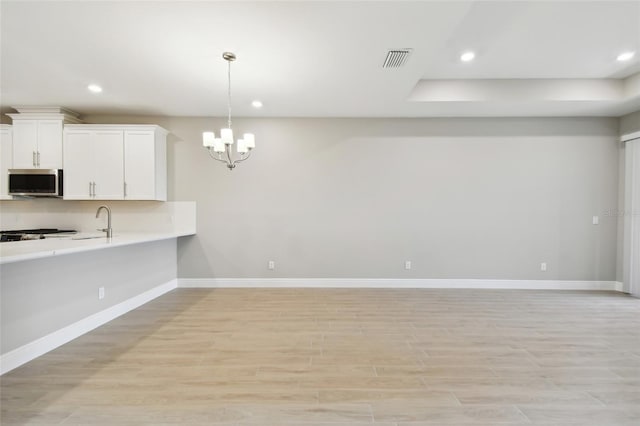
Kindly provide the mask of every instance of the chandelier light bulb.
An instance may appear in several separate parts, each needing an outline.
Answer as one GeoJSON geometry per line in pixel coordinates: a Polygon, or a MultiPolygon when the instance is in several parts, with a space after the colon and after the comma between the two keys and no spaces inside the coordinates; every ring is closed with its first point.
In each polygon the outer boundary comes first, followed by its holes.
{"type": "Polygon", "coordinates": [[[251,149],[255,148],[255,139],[254,134],[250,133],[245,133],[243,136],[244,141],[247,148],[251,149]]]}
{"type": "Polygon", "coordinates": [[[247,153],[248,151],[248,149],[244,140],[245,139],[239,139],[237,142],[237,149],[238,153],[247,153]]]}
{"type": "Polygon", "coordinates": [[[209,147],[214,147],[214,145],[215,137],[214,132],[203,132],[203,146],[208,148],[209,147]]]}
{"type": "Polygon", "coordinates": [[[216,152],[220,153],[225,152],[226,148],[225,149],[226,146],[225,145],[220,138],[215,138],[213,145],[213,151],[216,152]]]}
{"type": "Polygon", "coordinates": [[[230,145],[234,143],[233,134],[233,132],[231,128],[225,128],[221,129],[221,138],[223,143],[227,145],[230,145]]]}

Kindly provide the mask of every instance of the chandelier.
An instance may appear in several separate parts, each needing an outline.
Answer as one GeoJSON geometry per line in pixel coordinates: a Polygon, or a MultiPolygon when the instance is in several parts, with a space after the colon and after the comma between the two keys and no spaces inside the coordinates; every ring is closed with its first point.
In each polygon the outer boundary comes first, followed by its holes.
{"type": "Polygon", "coordinates": [[[233,152],[234,139],[232,127],[231,112],[231,62],[237,58],[233,52],[224,52],[222,56],[228,63],[228,117],[227,128],[221,128],[220,137],[216,138],[214,132],[203,132],[203,146],[207,149],[210,156],[215,160],[225,163],[229,170],[233,170],[237,164],[249,158],[252,150],[255,146],[255,139],[253,134],[249,133],[245,133],[242,139],[238,139],[236,145],[237,154],[233,152]]]}

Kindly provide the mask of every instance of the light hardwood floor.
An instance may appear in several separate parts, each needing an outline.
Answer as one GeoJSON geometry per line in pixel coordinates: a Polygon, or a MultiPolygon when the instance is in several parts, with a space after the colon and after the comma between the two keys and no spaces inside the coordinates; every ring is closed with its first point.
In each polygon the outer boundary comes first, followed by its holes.
{"type": "Polygon", "coordinates": [[[32,424],[169,425],[322,425],[326,426],[493,425],[640,425],[640,301],[615,292],[491,290],[331,289],[178,289],[2,377],[2,425],[32,424]]]}

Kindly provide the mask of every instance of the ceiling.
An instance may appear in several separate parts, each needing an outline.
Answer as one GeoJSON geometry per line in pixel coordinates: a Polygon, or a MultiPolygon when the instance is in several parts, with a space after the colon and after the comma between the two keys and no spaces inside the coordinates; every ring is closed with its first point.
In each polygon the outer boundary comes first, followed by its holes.
{"type": "Polygon", "coordinates": [[[61,106],[86,114],[129,114],[186,116],[226,116],[227,64],[221,57],[223,51],[234,51],[238,58],[232,65],[233,116],[255,117],[351,117],[620,116],[640,109],[640,1],[445,1],[317,2],[113,1],[1,1],[0,6],[0,106],[61,106]],[[388,49],[412,48],[411,56],[402,68],[382,69],[388,49]],[[458,58],[464,50],[476,51],[476,60],[464,64],[458,58]],[[636,51],[634,59],[620,63],[615,58],[623,51],[636,51]],[[95,82],[105,89],[99,95],[88,92],[87,86],[95,82]],[[255,98],[265,103],[260,110],[249,105],[255,98]]]}

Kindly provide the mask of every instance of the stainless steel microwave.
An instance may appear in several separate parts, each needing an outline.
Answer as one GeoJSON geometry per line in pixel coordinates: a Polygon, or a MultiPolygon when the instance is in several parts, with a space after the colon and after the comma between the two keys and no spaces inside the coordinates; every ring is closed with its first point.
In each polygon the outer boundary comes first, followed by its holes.
{"type": "Polygon", "coordinates": [[[59,169],[9,169],[8,174],[8,191],[9,195],[31,197],[63,197],[63,170],[59,169]]]}

